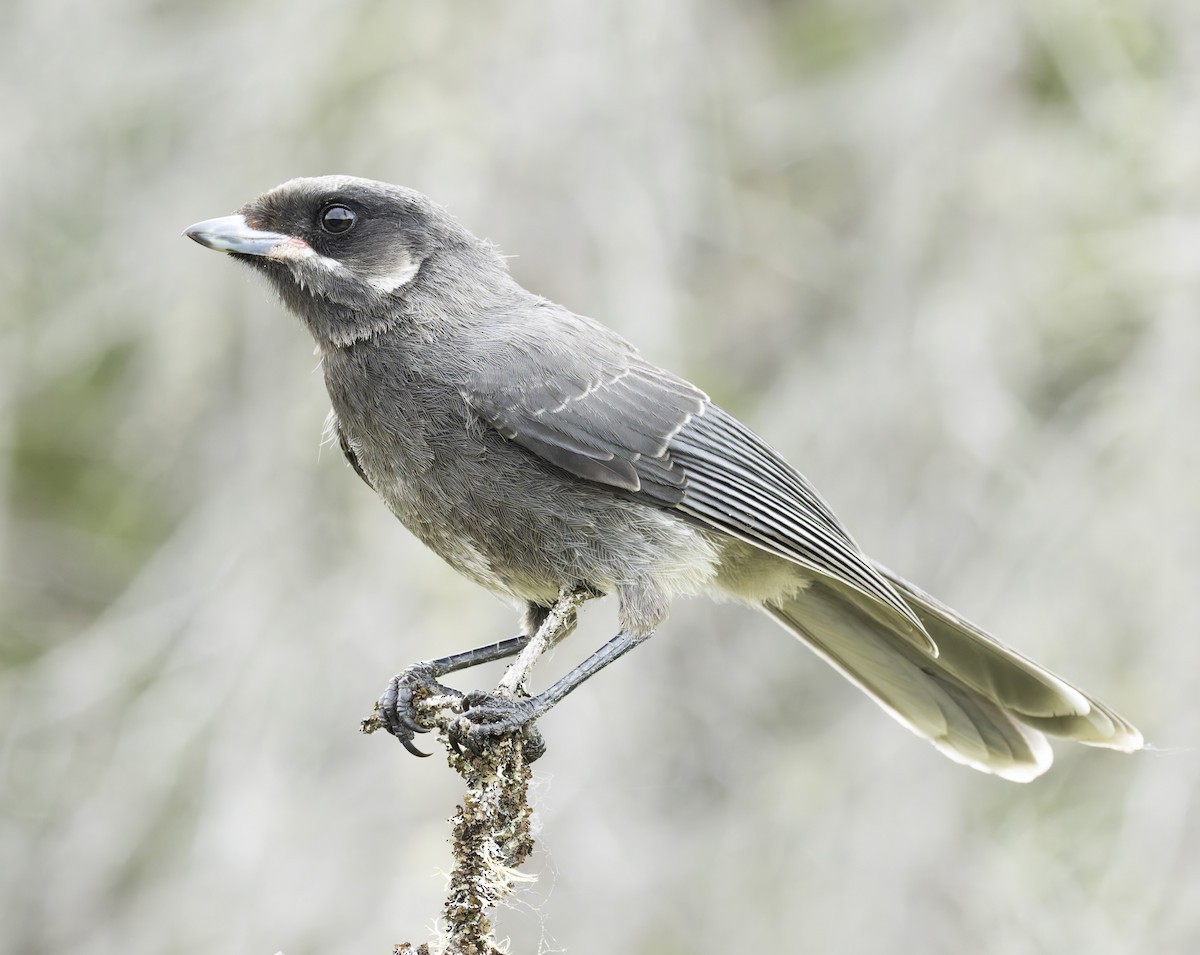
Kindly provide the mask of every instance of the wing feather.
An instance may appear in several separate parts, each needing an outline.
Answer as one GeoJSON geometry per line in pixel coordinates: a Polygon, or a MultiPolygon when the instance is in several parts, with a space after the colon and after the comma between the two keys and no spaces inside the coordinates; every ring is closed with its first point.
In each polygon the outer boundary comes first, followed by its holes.
{"type": "MultiPolygon", "coordinates": [[[[888,610],[897,632],[928,655],[938,650],[904,599],[869,562],[812,486],[762,439],[714,404],[697,387],[643,360],[629,344],[604,327],[565,311],[541,315],[540,338],[522,327],[520,339],[509,341],[514,366],[524,371],[502,381],[480,375],[463,394],[470,408],[503,436],[564,471],[662,507],[673,508],[692,521],[730,535],[853,588],[888,610]]],[[[507,367],[493,360],[481,364],[481,368],[507,367]]]]}
{"type": "Polygon", "coordinates": [[[519,377],[505,384],[480,381],[464,395],[471,409],[504,436],[571,474],[643,496],[662,506],[675,506],[684,498],[685,472],[672,460],[667,447],[671,437],[706,406],[709,398],[696,387],[641,360],[629,345],[623,352],[613,351],[601,355],[570,353],[559,354],[553,373],[543,366],[538,374],[519,377]]]}
{"type": "Polygon", "coordinates": [[[347,436],[339,424],[336,424],[336,434],[340,449],[347,461],[362,481],[374,490],[374,487],[365,472],[347,436]]]}

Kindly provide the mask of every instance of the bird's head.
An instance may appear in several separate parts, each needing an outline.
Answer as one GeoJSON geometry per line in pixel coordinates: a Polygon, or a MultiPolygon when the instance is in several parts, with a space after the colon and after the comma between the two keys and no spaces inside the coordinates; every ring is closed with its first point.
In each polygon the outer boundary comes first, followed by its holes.
{"type": "Polygon", "coordinates": [[[399,186],[344,175],[293,179],[269,191],[231,215],[196,223],[184,233],[203,246],[227,253],[261,271],[272,281],[288,307],[303,319],[320,343],[341,346],[370,337],[401,321],[405,313],[404,299],[431,278],[423,273],[441,256],[454,259],[459,268],[488,272],[504,266],[491,245],[476,238],[443,209],[421,193],[399,186]]]}

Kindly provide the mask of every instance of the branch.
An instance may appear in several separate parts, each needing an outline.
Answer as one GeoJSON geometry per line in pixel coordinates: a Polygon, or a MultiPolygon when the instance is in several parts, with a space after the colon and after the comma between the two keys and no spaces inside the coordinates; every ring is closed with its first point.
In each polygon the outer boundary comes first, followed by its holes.
{"type": "MultiPolygon", "coordinates": [[[[448,764],[467,782],[467,792],[451,820],[454,861],[442,916],[443,937],[432,943],[396,945],[393,953],[417,955],[502,955],[495,941],[489,910],[512,893],[516,884],[534,882],[536,877],[516,871],[531,854],[534,844],[530,831],[531,807],[528,802],[529,762],[543,751],[537,731],[481,738],[475,751],[452,744],[450,730],[461,717],[462,707],[460,696],[430,695],[414,701],[419,723],[436,729],[448,755],[448,764]]],[[[578,606],[594,594],[584,590],[562,593],[545,620],[497,685],[496,693],[512,697],[520,692],[536,660],[574,627],[578,606]]],[[[376,713],[362,723],[363,733],[371,733],[385,726],[376,713]]]]}

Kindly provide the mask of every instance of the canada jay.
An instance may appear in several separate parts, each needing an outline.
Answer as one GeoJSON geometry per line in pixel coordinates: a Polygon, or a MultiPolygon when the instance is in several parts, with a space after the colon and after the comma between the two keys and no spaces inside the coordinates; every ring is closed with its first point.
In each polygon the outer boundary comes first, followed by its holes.
{"type": "Polygon", "coordinates": [[[459,572],[523,608],[522,637],[415,667],[395,679],[382,701],[387,727],[412,750],[414,693],[421,683],[465,666],[517,653],[563,593],[616,594],[621,632],[569,675],[538,696],[510,699],[478,693],[467,696],[468,735],[515,731],[539,716],[593,673],[645,639],[663,622],[674,597],[705,592],[764,610],[907,727],[955,761],[1013,780],[1028,781],[1047,769],[1053,757],[1044,733],[1127,752],[1141,748],[1141,733],[1106,706],[997,641],[909,582],[866,556],[806,479],[764,441],[688,382],[644,360],[632,345],[604,326],[523,289],[493,246],[467,231],[440,206],[411,189],[347,176],[292,179],[231,215],[195,224],[185,234],[208,248],[228,253],[262,272],[316,339],[331,403],[333,428],[350,465],[415,535],[459,572]]]}

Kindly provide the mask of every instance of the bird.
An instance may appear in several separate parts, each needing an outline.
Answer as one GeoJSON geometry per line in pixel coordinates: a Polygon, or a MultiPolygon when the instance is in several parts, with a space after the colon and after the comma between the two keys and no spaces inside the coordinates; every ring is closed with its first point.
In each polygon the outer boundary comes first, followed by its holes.
{"type": "Polygon", "coordinates": [[[292,178],[226,216],[198,222],[183,234],[256,270],[315,339],[331,407],[329,427],[351,467],[415,536],[461,574],[515,604],[522,632],[510,640],[410,667],[392,680],[379,703],[388,729],[416,754],[413,695],[444,673],[518,653],[564,594],[617,598],[619,633],[545,692],[512,700],[479,691],[465,696],[467,738],[524,730],[588,678],[656,632],[676,597],[701,594],[750,606],[772,617],[900,723],[958,764],[1023,783],[1043,774],[1054,759],[1047,735],[1126,752],[1142,748],[1141,733],[1109,707],[993,637],[903,577],[866,555],[807,479],[756,433],[686,380],[650,362],[613,329],[528,291],[515,280],[494,244],[469,232],[446,209],[414,189],[346,175],[292,178]]]}

